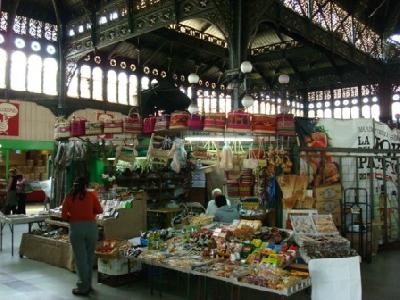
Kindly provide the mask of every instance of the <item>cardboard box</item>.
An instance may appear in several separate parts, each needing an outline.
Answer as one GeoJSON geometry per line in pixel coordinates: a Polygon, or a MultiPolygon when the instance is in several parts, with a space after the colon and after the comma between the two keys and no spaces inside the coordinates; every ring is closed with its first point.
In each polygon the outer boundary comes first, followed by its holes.
{"type": "Polygon", "coordinates": [[[132,204],[132,208],[121,208],[117,210],[119,216],[115,219],[109,219],[98,221],[99,225],[103,226],[104,230],[104,239],[115,240],[125,240],[140,236],[141,232],[147,231],[147,201],[148,197],[146,193],[142,192],[137,193],[135,199],[132,204]]]}
{"type": "Polygon", "coordinates": [[[341,184],[335,184],[333,185],[316,187],[316,197],[317,201],[328,201],[339,200],[339,202],[342,198],[342,189],[341,184]]]}
{"type": "Polygon", "coordinates": [[[342,189],[340,184],[336,184],[332,185],[326,186],[321,186],[316,188],[316,208],[319,214],[332,214],[335,225],[340,226],[341,224],[341,209],[342,193],[342,189]]]}
{"type": "Polygon", "coordinates": [[[135,259],[121,258],[112,258],[108,259],[102,258],[98,258],[98,272],[102,273],[102,274],[118,276],[116,275],[123,275],[140,271],[142,267],[141,262],[135,259]]]}
{"type": "Polygon", "coordinates": [[[65,268],[71,271],[75,270],[74,269],[74,260],[72,248],[70,243],[65,242],[52,239],[28,233],[24,233],[22,236],[19,253],[20,253],[20,256],[24,256],[34,260],[44,262],[51,265],[65,268]]]}

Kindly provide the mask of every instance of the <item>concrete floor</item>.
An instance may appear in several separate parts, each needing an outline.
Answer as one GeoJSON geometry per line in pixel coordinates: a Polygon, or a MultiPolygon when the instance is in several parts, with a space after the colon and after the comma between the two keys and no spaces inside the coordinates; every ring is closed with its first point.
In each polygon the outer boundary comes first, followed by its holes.
{"type": "MultiPolygon", "coordinates": [[[[17,225],[15,241],[17,254],[12,258],[11,253],[11,241],[9,229],[5,226],[3,240],[3,250],[0,254],[0,300],[38,299],[43,300],[58,300],[75,299],[76,297],[71,294],[71,290],[74,286],[76,281],[76,275],[67,270],[24,258],[19,258],[18,247],[22,233],[27,231],[27,225],[17,225]]],[[[372,264],[362,264],[363,300],[393,300],[400,299],[400,285],[399,281],[400,259],[400,251],[393,250],[384,252],[373,258],[372,264]]],[[[160,299],[158,294],[151,295],[146,279],[121,287],[115,288],[93,282],[96,291],[89,299],[133,299],[137,300],[144,299],[160,299]]],[[[174,296],[163,293],[162,300],[184,299],[176,295],[183,295],[184,283],[177,284],[178,293],[174,292],[174,296]]],[[[307,294],[303,293],[292,299],[311,299],[307,294]]],[[[251,296],[251,299],[268,299],[259,294],[251,296]]],[[[231,296],[225,296],[220,299],[227,299],[231,296]]],[[[249,298],[243,295],[243,299],[249,298]]]]}

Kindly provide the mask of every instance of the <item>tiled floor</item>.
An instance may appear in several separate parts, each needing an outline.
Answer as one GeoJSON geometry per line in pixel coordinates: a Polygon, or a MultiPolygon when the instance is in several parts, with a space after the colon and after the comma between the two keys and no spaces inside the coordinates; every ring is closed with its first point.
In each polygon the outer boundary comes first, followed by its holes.
{"type": "MultiPolygon", "coordinates": [[[[76,280],[75,274],[69,271],[25,258],[21,259],[17,254],[13,258],[11,254],[10,231],[5,226],[3,240],[3,250],[0,254],[0,300],[38,299],[43,300],[60,300],[75,299],[71,292],[76,280]]],[[[374,258],[372,264],[362,264],[363,300],[400,300],[399,272],[400,268],[400,251],[393,250],[382,253],[374,258]]],[[[122,287],[114,288],[101,284],[93,283],[96,292],[89,299],[117,299],[160,299],[158,294],[151,296],[146,279],[122,287]]],[[[27,226],[19,224],[16,228],[16,254],[22,233],[27,231],[27,226]]],[[[181,281],[173,285],[183,294],[185,283],[181,281]]],[[[184,299],[181,297],[163,294],[163,300],[184,299]]],[[[293,299],[310,299],[305,293],[293,299]]],[[[250,299],[267,299],[261,295],[255,295],[250,299]]],[[[229,299],[229,296],[220,295],[222,299],[229,299]]]]}

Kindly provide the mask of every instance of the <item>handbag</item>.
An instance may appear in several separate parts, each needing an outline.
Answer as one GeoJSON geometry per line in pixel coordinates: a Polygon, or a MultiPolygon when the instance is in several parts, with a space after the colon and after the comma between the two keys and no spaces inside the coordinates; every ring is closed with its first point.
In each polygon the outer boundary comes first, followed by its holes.
{"type": "Polygon", "coordinates": [[[246,112],[241,109],[239,109],[228,113],[227,123],[226,130],[232,132],[250,132],[251,130],[251,118],[250,114],[246,112]]]}
{"type": "Polygon", "coordinates": [[[225,131],[226,117],[224,113],[207,113],[206,115],[205,113],[204,126],[204,131],[217,132],[223,132],[225,131]]]}
{"type": "Polygon", "coordinates": [[[254,114],[251,119],[252,131],[254,133],[271,134],[275,134],[276,132],[276,120],[275,116],[266,115],[260,114],[254,114]]]}
{"type": "Polygon", "coordinates": [[[73,117],[73,119],[71,123],[71,136],[78,137],[76,136],[81,136],[85,135],[85,123],[88,121],[84,118],[78,117],[73,117]]]}
{"type": "Polygon", "coordinates": [[[172,113],[170,119],[170,123],[169,128],[172,129],[187,129],[188,127],[188,123],[190,114],[188,112],[184,111],[176,111],[172,113]]]}
{"type": "Polygon", "coordinates": [[[166,114],[159,116],[156,117],[156,118],[155,124],[154,131],[164,131],[169,129],[170,121],[170,115],[166,114]]]}
{"type": "Polygon", "coordinates": [[[142,132],[142,119],[136,108],[131,108],[128,114],[128,116],[123,119],[123,132],[128,133],[138,134],[142,132]]]}
{"type": "Polygon", "coordinates": [[[123,121],[120,119],[110,119],[104,121],[104,133],[122,133],[123,129],[123,121]]]}
{"type": "Polygon", "coordinates": [[[144,118],[143,125],[143,133],[146,134],[150,134],[154,132],[155,125],[156,121],[156,117],[154,116],[148,116],[150,117],[144,118]]]}
{"type": "Polygon", "coordinates": [[[71,135],[71,125],[69,121],[63,118],[58,118],[56,121],[54,128],[54,138],[55,140],[65,138],[69,138],[71,135]]]}
{"type": "Polygon", "coordinates": [[[191,114],[188,121],[188,126],[190,130],[197,131],[202,131],[204,127],[204,118],[199,114],[191,114]]]}

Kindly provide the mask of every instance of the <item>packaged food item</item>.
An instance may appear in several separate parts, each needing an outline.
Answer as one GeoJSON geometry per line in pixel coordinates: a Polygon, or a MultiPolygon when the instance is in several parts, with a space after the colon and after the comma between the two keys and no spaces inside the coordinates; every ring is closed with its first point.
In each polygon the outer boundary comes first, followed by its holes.
{"type": "Polygon", "coordinates": [[[313,215],[313,220],[315,224],[316,229],[318,233],[331,234],[338,234],[338,231],[333,221],[332,215],[323,215],[317,214],[319,215],[313,215]]]}
{"type": "Polygon", "coordinates": [[[296,216],[293,215],[289,218],[291,218],[291,223],[295,233],[308,234],[315,234],[316,232],[315,226],[313,222],[313,220],[311,216],[296,216]]]}

